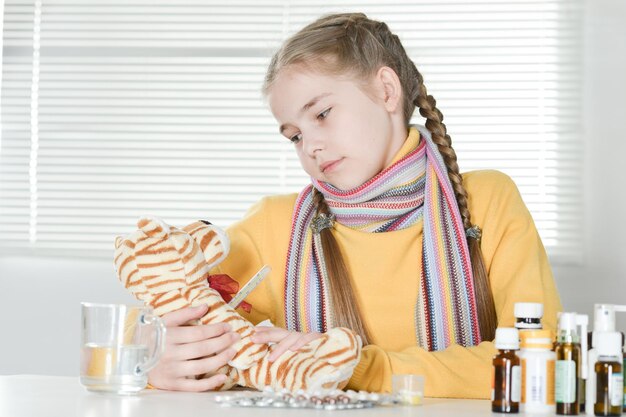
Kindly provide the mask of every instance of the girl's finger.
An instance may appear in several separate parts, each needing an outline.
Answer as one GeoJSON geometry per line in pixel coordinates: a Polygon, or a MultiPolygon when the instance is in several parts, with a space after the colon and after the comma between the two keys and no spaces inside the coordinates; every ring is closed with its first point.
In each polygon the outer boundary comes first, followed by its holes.
{"type": "Polygon", "coordinates": [[[181,326],[168,328],[167,333],[168,344],[184,344],[202,341],[220,336],[230,331],[231,327],[229,324],[223,323],[213,324],[193,326],[181,326]]]}
{"type": "Polygon", "coordinates": [[[179,362],[178,369],[176,369],[176,376],[180,377],[184,377],[200,375],[208,373],[212,373],[228,363],[237,353],[235,349],[228,348],[215,355],[199,359],[179,362]]]}
{"type": "Polygon", "coordinates": [[[293,332],[286,337],[275,345],[268,358],[268,362],[273,362],[277,359],[291,347],[302,335],[301,333],[293,332]]]}
{"type": "Polygon", "coordinates": [[[267,326],[256,326],[255,328],[254,326],[254,331],[260,333],[270,331],[274,329],[275,329],[275,327],[267,326]]]}
{"type": "Polygon", "coordinates": [[[206,391],[215,390],[219,386],[223,384],[227,379],[226,375],[218,374],[219,375],[214,375],[208,378],[204,378],[199,380],[191,379],[180,379],[180,390],[184,391],[195,392],[202,392],[206,391]]]}
{"type": "Polygon", "coordinates": [[[197,342],[178,345],[174,351],[174,348],[171,357],[176,360],[191,360],[213,355],[228,348],[241,339],[241,336],[235,332],[230,332],[219,336],[197,342]]]}
{"type": "Polygon", "coordinates": [[[227,379],[226,375],[218,374],[219,375],[214,375],[208,378],[198,379],[200,380],[181,378],[176,380],[174,384],[173,390],[185,391],[194,392],[201,392],[213,390],[224,383],[227,379]]]}
{"type": "Polygon", "coordinates": [[[162,319],[166,327],[175,326],[180,326],[188,323],[191,321],[196,320],[202,317],[206,313],[208,309],[208,305],[204,304],[194,307],[189,307],[174,311],[163,315],[162,319]]]}
{"type": "Polygon", "coordinates": [[[296,351],[303,347],[312,341],[321,337],[322,337],[322,334],[317,332],[313,332],[311,333],[307,333],[302,335],[290,348],[291,351],[296,351]]]}
{"type": "Polygon", "coordinates": [[[251,337],[252,342],[257,343],[277,343],[288,337],[291,333],[290,331],[280,328],[275,327],[273,328],[266,328],[260,331],[259,328],[255,328],[255,330],[251,337]]]}

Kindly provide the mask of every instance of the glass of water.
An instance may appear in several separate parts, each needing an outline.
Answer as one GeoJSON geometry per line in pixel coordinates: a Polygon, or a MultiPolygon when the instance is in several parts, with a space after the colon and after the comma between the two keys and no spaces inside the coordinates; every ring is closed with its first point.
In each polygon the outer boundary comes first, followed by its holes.
{"type": "Polygon", "coordinates": [[[119,304],[106,304],[82,303],[81,330],[80,383],[90,391],[124,394],[136,393],[147,387],[147,372],[155,366],[164,350],[165,327],[161,319],[155,316],[151,307],[119,304]]]}

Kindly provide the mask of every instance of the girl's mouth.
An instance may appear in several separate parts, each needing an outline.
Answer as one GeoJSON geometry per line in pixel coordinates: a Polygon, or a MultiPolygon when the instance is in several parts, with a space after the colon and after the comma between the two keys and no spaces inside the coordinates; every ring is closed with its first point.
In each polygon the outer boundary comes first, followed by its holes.
{"type": "Polygon", "coordinates": [[[338,165],[338,164],[342,162],[343,158],[340,159],[326,162],[320,165],[320,171],[325,174],[332,172],[338,165]]]}

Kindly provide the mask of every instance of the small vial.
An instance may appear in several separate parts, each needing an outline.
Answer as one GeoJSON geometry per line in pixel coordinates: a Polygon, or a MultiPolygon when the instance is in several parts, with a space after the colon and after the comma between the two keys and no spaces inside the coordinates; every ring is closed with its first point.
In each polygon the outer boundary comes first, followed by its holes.
{"type": "Polygon", "coordinates": [[[392,376],[392,388],[394,396],[399,400],[400,404],[405,405],[418,405],[422,404],[424,393],[424,377],[421,375],[400,374],[392,376]]]}
{"type": "Polygon", "coordinates": [[[515,327],[520,330],[527,329],[542,329],[541,319],[543,315],[543,305],[540,303],[534,303],[520,302],[514,304],[514,315],[516,319],[515,327]]]}
{"type": "Polygon", "coordinates": [[[521,375],[520,360],[516,353],[519,348],[519,333],[517,329],[513,328],[496,328],[495,346],[500,352],[493,358],[492,399],[492,411],[502,413],[518,413],[521,394],[521,375]]]}
{"type": "Polygon", "coordinates": [[[594,406],[594,414],[597,416],[621,416],[623,405],[623,381],[622,366],[621,335],[616,332],[601,332],[594,336],[594,342],[598,355],[598,359],[594,368],[596,375],[596,396],[594,406]]]}

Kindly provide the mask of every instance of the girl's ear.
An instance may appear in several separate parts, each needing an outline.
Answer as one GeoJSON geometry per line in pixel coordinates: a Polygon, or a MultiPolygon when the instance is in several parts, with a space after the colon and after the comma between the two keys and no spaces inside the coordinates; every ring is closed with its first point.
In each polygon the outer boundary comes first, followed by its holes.
{"type": "Polygon", "coordinates": [[[375,77],[380,84],[383,101],[387,111],[391,112],[402,111],[402,107],[401,103],[402,97],[402,92],[400,80],[396,73],[392,68],[383,65],[377,72],[375,77]]]}

